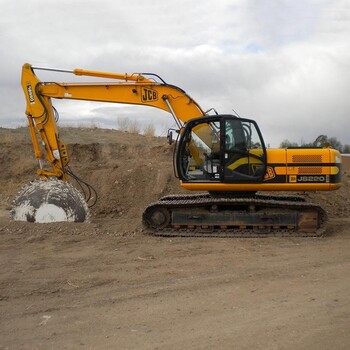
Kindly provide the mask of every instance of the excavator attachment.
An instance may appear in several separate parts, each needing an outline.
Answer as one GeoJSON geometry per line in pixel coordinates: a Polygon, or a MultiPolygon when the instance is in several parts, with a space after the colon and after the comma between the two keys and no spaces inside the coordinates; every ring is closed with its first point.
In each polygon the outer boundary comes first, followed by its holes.
{"type": "Polygon", "coordinates": [[[16,221],[23,221],[40,223],[63,222],[89,222],[89,210],[85,200],[79,191],[69,183],[53,178],[46,180],[36,180],[23,187],[13,202],[11,213],[12,219],[16,221]]]}

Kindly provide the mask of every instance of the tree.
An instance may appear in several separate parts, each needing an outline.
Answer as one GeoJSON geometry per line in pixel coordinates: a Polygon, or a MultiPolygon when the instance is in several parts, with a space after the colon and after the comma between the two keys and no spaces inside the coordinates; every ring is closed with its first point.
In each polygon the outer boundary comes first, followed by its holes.
{"type": "Polygon", "coordinates": [[[335,137],[329,137],[326,135],[319,135],[312,144],[316,147],[331,147],[341,152],[342,152],[343,148],[343,147],[340,141],[335,137]]]}
{"type": "Polygon", "coordinates": [[[327,135],[319,135],[315,140],[313,143],[313,146],[316,147],[327,147],[329,146],[328,142],[328,138],[327,135]]]}
{"type": "MultiPolygon", "coordinates": [[[[337,150],[342,153],[350,153],[350,145],[348,144],[343,146],[341,142],[335,137],[329,137],[326,135],[319,135],[313,142],[309,142],[309,143],[302,142],[300,147],[306,148],[317,147],[322,147],[320,148],[328,147],[332,147],[332,148],[337,150]]],[[[280,143],[280,148],[296,147],[299,147],[298,143],[289,141],[290,140],[286,139],[280,143]]]]}
{"type": "Polygon", "coordinates": [[[341,142],[335,137],[332,137],[328,138],[328,141],[331,147],[338,150],[339,152],[343,152],[343,146],[341,142]]]}
{"type": "Polygon", "coordinates": [[[345,144],[343,147],[342,153],[350,154],[350,144],[345,144]]]}
{"type": "Polygon", "coordinates": [[[281,148],[297,147],[298,147],[298,144],[296,142],[292,142],[287,139],[285,139],[285,140],[281,142],[280,147],[281,148]]]}

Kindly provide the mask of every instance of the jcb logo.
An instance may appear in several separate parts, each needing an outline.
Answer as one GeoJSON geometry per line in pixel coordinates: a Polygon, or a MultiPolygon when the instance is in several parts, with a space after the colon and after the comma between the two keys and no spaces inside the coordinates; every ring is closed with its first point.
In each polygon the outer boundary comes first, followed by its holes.
{"type": "Polygon", "coordinates": [[[142,101],[144,102],[153,101],[157,101],[158,99],[158,95],[157,91],[156,91],[149,89],[143,88],[142,91],[142,101]]]}
{"type": "Polygon", "coordinates": [[[31,86],[29,82],[27,82],[27,88],[28,96],[30,104],[34,104],[35,102],[33,91],[31,86]]]}
{"type": "Polygon", "coordinates": [[[266,171],[264,178],[264,181],[270,180],[274,178],[275,178],[276,175],[274,169],[272,167],[268,167],[267,166],[266,171]]]}
{"type": "Polygon", "coordinates": [[[289,182],[292,183],[296,183],[297,181],[297,176],[295,175],[289,175],[289,182]]]}

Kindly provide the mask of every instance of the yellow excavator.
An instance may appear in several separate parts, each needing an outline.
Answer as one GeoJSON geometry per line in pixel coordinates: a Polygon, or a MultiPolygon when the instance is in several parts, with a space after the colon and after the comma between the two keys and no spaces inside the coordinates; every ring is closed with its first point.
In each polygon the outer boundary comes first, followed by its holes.
{"type": "Polygon", "coordinates": [[[77,69],[69,70],[41,67],[24,64],[22,70],[22,86],[26,100],[26,113],[35,154],[39,162],[38,174],[41,179],[26,185],[13,202],[12,219],[34,222],[72,221],[79,222],[89,221],[89,211],[85,200],[79,191],[68,182],[69,177],[77,178],[69,168],[69,155],[65,144],[60,140],[57,124],[57,113],[52,104],[52,99],[84,100],[131,104],[156,107],[170,113],[177,123],[177,137],[174,155],[175,172],[183,188],[197,192],[191,194],[166,196],[149,205],[143,213],[143,223],[149,231],[157,235],[188,236],[216,236],[235,237],[281,235],[317,236],[325,232],[326,213],[320,206],[307,202],[301,195],[273,194],[280,191],[327,191],[339,189],[341,182],[341,157],[338,151],[331,148],[303,148],[267,149],[256,121],[227,114],[207,113],[181,88],[168,84],[156,74],[146,73],[122,74],[77,69]],[[41,82],[35,73],[38,69],[104,79],[97,82],[41,82]],[[43,155],[51,168],[44,169],[43,155]],[[40,139],[46,151],[41,152],[40,139]]]}

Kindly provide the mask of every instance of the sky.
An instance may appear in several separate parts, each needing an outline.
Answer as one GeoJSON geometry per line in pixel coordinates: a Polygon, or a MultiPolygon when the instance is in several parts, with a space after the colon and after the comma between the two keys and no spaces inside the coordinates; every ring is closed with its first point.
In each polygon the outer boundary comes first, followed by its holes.
{"type": "MultiPolygon", "coordinates": [[[[311,142],[322,134],[336,138],[344,144],[350,144],[350,95],[350,2],[346,0],[181,0],[174,1],[156,0],[0,0],[0,45],[1,49],[0,82],[0,127],[26,126],[24,95],[20,84],[21,68],[24,63],[40,66],[70,69],[79,68],[120,73],[151,72],[160,75],[167,83],[179,86],[198,102],[204,111],[213,108],[223,114],[237,113],[242,117],[257,120],[267,145],[277,147],[286,139],[292,142],[311,142]]],[[[148,107],[62,100],[55,100],[54,104],[60,115],[59,125],[92,126],[118,128],[118,121],[128,118],[143,125],[154,125],[159,134],[166,134],[166,128],[174,126],[173,118],[166,112],[148,107]]],[[[42,81],[68,82],[74,80],[71,75],[36,71],[42,81]]]]}

